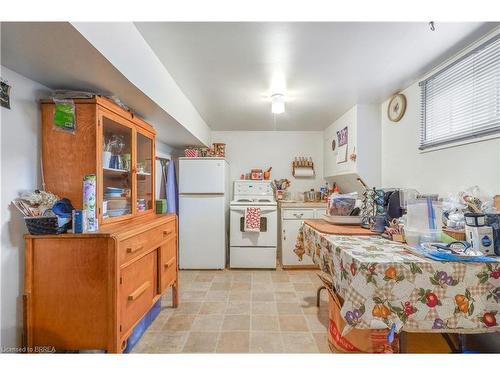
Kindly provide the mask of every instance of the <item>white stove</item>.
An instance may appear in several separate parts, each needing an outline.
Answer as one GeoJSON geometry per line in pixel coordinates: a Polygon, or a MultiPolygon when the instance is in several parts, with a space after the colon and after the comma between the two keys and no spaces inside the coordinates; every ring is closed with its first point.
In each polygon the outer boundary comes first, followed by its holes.
{"type": "Polygon", "coordinates": [[[234,182],[233,200],[230,205],[230,268],[276,268],[277,234],[278,227],[277,218],[277,204],[274,197],[274,192],[270,181],[238,180],[234,182]],[[260,232],[247,232],[244,230],[245,212],[247,207],[255,207],[260,208],[260,232]]]}
{"type": "Polygon", "coordinates": [[[252,206],[256,205],[263,206],[277,206],[277,205],[276,201],[272,200],[258,199],[251,199],[253,200],[247,199],[240,199],[238,200],[234,200],[229,203],[233,206],[252,206]]]}

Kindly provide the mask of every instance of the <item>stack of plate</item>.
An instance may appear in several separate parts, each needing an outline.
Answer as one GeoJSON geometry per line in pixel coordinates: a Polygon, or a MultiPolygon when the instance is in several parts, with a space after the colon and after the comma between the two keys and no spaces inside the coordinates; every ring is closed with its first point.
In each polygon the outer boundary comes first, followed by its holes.
{"type": "Polygon", "coordinates": [[[125,189],[121,188],[111,187],[107,187],[105,190],[104,197],[107,201],[107,216],[112,217],[128,214],[131,212],[130,201],[125,195],[125,189]]]}
{"type": "Polygon", "coordinates": [[[122,188],[110,187],[106,187],[105,190],[104,194],[104,198],[121,198],[125,191],[126,190],[122,188]]]}

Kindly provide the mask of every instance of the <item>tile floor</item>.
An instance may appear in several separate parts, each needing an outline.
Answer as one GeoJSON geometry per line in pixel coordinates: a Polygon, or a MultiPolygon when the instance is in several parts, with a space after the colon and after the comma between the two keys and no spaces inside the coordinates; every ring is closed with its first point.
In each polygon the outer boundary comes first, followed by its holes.
{"type": "Polygon", "coordinates": [[[163,297],[161,313],[145,333],[134,349],[134,353],[329,353],[326,334],[328,320],[327,293],[322,291],[321,308],[316,308],[316,291],[321,284],[315,271],[303,270],[284,271],[250,270],[226,270],[222,271],[181,271],[179,276],[180,292],[180,303],[177,309],[172,308],[170,291],[163,297]]]}

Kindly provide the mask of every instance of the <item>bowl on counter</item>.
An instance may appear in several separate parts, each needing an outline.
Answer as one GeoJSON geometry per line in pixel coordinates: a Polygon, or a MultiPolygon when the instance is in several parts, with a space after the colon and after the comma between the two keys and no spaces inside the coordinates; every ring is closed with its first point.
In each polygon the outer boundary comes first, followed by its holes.
{"type": "Polygon", "coordinates": [[[325,214],[324,216],[324,220],[330,223],[340,225],[360,225],[361,223],[361,216],[338,216],[325,214]]]}

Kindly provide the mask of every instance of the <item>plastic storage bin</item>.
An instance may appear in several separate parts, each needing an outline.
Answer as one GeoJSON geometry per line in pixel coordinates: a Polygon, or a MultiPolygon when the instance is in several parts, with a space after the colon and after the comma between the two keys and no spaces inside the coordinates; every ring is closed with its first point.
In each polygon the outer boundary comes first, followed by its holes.
{"type": "Polygon", "coordinates": [[[420,230],[416,230],[408,228],[404,228],[405,237],[406,241],[409,246],[416,247],[425,242],[440,242],[442,233],[441,229],[437,230],[426,230],[428,231],[420,230]]]}
{"type": "Polygon", "coordinates": [[[441,242],[442,226],[442,207],[441,202],[435,201],[428,199],[416,199],[418,200],[409,201],[407,205],[407,215],[404,230],[406,241],[409,246],[416,247],[425,242],[441,242]]]}

